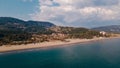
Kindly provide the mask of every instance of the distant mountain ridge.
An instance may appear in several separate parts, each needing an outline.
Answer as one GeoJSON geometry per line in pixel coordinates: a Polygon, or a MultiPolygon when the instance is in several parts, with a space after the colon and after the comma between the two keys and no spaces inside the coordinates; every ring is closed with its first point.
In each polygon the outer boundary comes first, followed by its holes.
{"type": "Polygon", "coordinates": [[[33,20],[29,21],[24,21],[16,18],[8,17],[0,17],[0,30],[16,30],[27,31],[34,32],[32,31],[36,30],[34,31],[43,29],[48,28],[54,26],[56,26],[52,23],[48,22],[36,21],[31,21],[33,20]],[[29,29],[30,28],[32,29],[29,29]]]}
{"type": "Polygon", "coordinates": [[[91,28],[94,30],[103,31],[115,33],[120,33],[120,25],[112,25],[110,26],[105,26],[101,27],[91,28]]]}

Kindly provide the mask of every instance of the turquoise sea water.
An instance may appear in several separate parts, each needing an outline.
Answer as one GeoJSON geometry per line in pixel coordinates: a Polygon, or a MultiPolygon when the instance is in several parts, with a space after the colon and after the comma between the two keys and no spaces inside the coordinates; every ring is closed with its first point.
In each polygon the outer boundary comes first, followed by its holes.
{"type": "Polygon", "coordinates": [[[71,46],[66,46],[50,48],[40,49],[29,50],[16,52],[4,53],[3,55],[1,52],[0,57],[0,68],[120,68],[120,39],[110,39],[108,40],[103,40],[91,42],[83,43],[79,44],[75,44],[71,46]]]}

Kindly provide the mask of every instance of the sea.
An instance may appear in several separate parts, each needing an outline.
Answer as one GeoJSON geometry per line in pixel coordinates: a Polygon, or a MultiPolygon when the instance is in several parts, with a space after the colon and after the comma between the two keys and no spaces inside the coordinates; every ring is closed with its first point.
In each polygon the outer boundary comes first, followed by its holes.
{"type": "Polygon", "coordinates": [[[98,40],[96,41],[88,42],[73,44],[64,46],[54,47],[47,48],[33,49],[29,50],[17,51],[10,52],[0,53],[0,68],[120,68],[120,38],[116,38],[112,39],[98,40]]]}

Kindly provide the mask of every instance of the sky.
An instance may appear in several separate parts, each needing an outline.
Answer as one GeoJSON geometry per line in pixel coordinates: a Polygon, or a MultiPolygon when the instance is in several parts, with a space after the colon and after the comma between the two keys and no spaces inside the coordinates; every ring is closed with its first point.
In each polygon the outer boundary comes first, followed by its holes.
{"type": "Polygon", "coordinates": [[[88,27],[89,28],[102,26],[111,25],[120,25],[120,0],[0,0],[0,16],[5,17],[13,17],[25,20],[31,20],[44,21],[48,21],[53,23],[57,25],[68,26],[84,27],[88,27]]]}

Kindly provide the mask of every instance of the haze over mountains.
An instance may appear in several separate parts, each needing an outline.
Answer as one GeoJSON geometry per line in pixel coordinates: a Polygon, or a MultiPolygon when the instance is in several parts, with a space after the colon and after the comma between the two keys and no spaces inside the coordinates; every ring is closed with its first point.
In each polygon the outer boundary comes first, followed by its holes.
{"type": "Polygon", "coordinates": [[[102,31],[110,32],[115,33],[120,33],[120,25],[113,25],[109,26],[106,26],[94,28],[92,28],[93,30],[102,31]]]}

